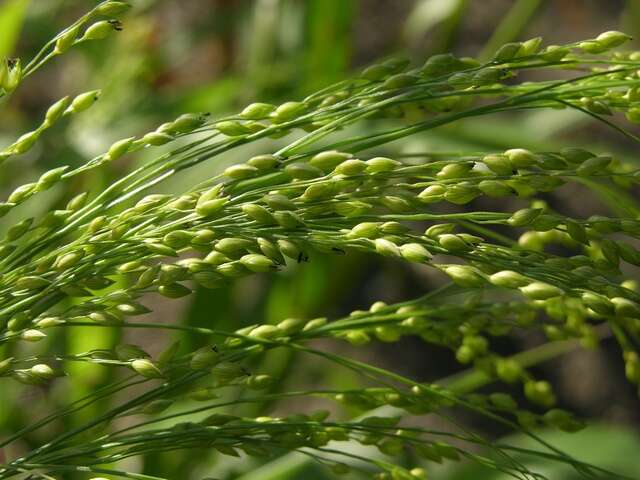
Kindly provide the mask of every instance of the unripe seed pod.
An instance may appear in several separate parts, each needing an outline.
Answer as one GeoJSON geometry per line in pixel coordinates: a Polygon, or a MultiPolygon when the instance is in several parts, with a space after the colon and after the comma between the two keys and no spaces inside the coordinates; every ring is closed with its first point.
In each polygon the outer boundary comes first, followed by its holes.
{"type": "Polygon", "coordinates": [[[640,123],[640,108],[635,107],[637,108],[630,108],[625,114],[626,119],[630,122],[636,124],[640,123]]]}
{"type": "Polygon", "coordinates": [[[264,154],[262,155],[255,156],[248,160],[247,164],[260,170],[268,170],[274,168],[278,164],[279,160],[276,156],[269,154],[264,154]]]}
{"type": "Polygon", "coordinates": [[[279,194],[270,194],[263,197],[263,201],[272,209],[277,211],[282,210],[296,210],[297,208],[294,202],[293,202],[287,197],[283,195],[279,194]]]}
{"type": "Polygon", "coordinates": [[[77,250],[75,251],[60,255],[55,261],[54,266],[57,270],[65,270],[70,268],[76,265],[84,256],[84,250],[77,250]]]}
{"type": "Polygon", "coordinates": [[[130,217],[124,216],[125,215],[134,216],[135,213],[143,213],[150,210],[155,207],[156,207],[170,199],[172,195],[158,194],[152,194],[144,197],[136,203],[134,209],[129,209],[121,214],[121,218],[126,219],[130,217]]]}
{"type": "Polygon", "coordinates": [[[245,119],[253,120],[257,120],[261,119],[266,118],[274,111],[276,107],[274,105],[265,103],[252,103],[243,109],[239,116],[245,119]]]}
{"type": "Polygon", "coordinates": [[[278,211],[273,214],[273,216],[276,222],[281,226],[288,229],[294,229],[304,225],[304,221],[296,214],[290,211],[278,211]]]}
{"type": "Polygon", "coordinates": [[[594,154],[583,149],[579,148],[572,147],[568,147],[560,150],[560,155],[568,161],[569,163],[580,164],[586,160],[595,156],[594,154]]]}
{"type": "Polygon", "coordinates": [[[246,268],[238,262],[231,261],[233,262],[224,263],[218,266],[216,269],[217,272],[227,277],[237,277],[246,276],[247,272],[246,268]]]}
{"type": "Polygon", "coordinates": [[[297,117],[305,111],[307,107],[304,103],[291,101],[282,104],[276,108],[272,115],[272,119],[274,123],[282,123],[293,119],[297,117]]]}
{"type": "Polygon", "coordinates": [[[195,245],[209,245],[214,241],[217,236],[215,232],[209,229],[203,229],[197,231],[191,240],[191,243],[195,245]]]}
{"type": "Polygon", "coordinates": [[[229,238],[224,238],[218,241],[215,246],[216,250],[225,254],[232,254],[237,252],[241,250],[245,250],[254,246],[254,242],[250,240],[236,237],[227,237],[229,238]]]}
{"type": "Polygon", "coordinates": [[[220,384],[225,384],[230,382],[234,380],[239,377],[247,375],[246,370],[242,366],[237,363],[231,362],[220,362],[212,368],[211,372],[216,379],[220,384]]]}
{"type": "Polygon", "coordinates": [[[509,160],[516,168],[526,168],[537,164],[541,161],[538,156],[526,149],[517,148],[505,151],[504,154],[509,160]]]}
{"type": "Polygon", "coordinates": [[[20,59],[14,59],[12,60],[6,59],[2,61],[2,66],[0,69],[0,88],[2,88],[8,93],[13,92],[19,85],[22,79],[22,67],[20,59]]]}
{"type": "Polygon", "coordinates": [[[561,60],[570,53],[570,49],[562,47],[555,45],[548,45],[545,49],[540,55],[545,61],[550,62],[556,62],[561,60]]]}
{"type": "Polygon", "coordinates": [[[347,235],[347,238],[367,238],[371,239],[377,237],[379,234],[379,223],[371,222],[362,222],[362,223],[355,225],[347,235]]]}
{"type": "Polygon", "coordinates": [[[63,53],[69,49],[77,41],[80,29],[80,25],[78,25],[64,32],[58,37],[56,41],[54,50],[54,54],[59,54],[63,53]]]}
{"type": "Polygon", "coordinates": [[[205,262],[212,265],[220,265],[231,261],[232,260],[220,252],[214,250],[207,255],[204,259],[205,262]]]}
{"type": "Polygon", "coordinates": [[[28,329],[23,332],[20,336],[21,339],[30,342],[37,342],[45,338],[46,334],[38,330],[32,329],[28,329]]]}
{"type": "Polygon", "coordinates": [[[19,289],[27,289],[29,290],[42,288],[47,286],[51,283],[44,278],[39,276],[26,276],[19,278],[16,282],[16,287],[19,289]]]}
{"type": "Polygon", "coordinates": [[[114,30],[122,30],[122,26],[120,22],[112,20],[106,21],[105,20],[96,22],[87,28],[82,37],[80,41],[94,40],[98,40],[103,39],[110,35],[114,30]]]}
{"type": "Polygon", "coordinates": [[[508,184],[502,181],[496,180],[482,180],[478,185],[479,190],[485,194],[490,197],[504,197],[512,195],[514,191],[508,184]]]}
{"type": "Polygon", "coordinates": [[[534,300],[544,300],[562,295],[563,291],[559,288],[555,286],[542,282],[533,282],[519,289],[527,298],[534,300]]]}
{"type": "Polygon", "coordinates": [[[637,303],[625,298],[621,297],[615,297],[611,298],[611,302],[614,306],[616,315],[622,317],[624,317],[640,319],[640,307],[637,303]]]}
{"type": "Polygon", "coordinates": [[[158,276],[158,282],[162,285],[168,285],[175,282],[184,280],[188,278],[188,272],[187,268],[181,265],[173,264],[165,264],[160,266],[160,270],[158,276]]]}
{"type": "Polygon", "coordinates": [[[77,210],[81,208],[85,205],[88,198],[88,192],[82,192],[74,197],[67,203],[66,208],[68,210],[73,211],[77,210]]]}
{"type": "Polygon", "coordinates": [[[11,357],[0,361],[0,376],[3,376],[11,371],[11,364],[13,361],[13,357],[11,357]]]}
{"type": "Polygon", "coordinates": [[[80,94],[73,99],[69,108],[72,113],[78,113],[83,111],[91,107],[98,99],[101,94],[101,90],[95,90],[80,94]]]}
{"type": "Polygon", "coordinates": [[[393,72],[390,67],[380,64],[375,64],[377,65],[372,65],[364,69],[361,75],[363,79],[364,78],[371,81],[377,81],[381,80],[393,72]]]}
{"type": "Polygon", "coordinates": [[[281,239],[276,242],[281,252],[286,256],[292,259],[299,260],[299,257],[303,254],[299,247],[293,242],[288,240],[281,239]]]}
{"type": "Polygon", "coordinates": [[[473,74],[472,81],[473,85],[490,85],[499,82],[503,78],[505,74],[505,70],[499,68],[489,67],[490,68],[485,68],[473,74]]]}
{"type": "Polygon", "coordinates": [[[429,227],[425,230],[425,235],[431,238],[437,239],[441,235],[451,233],[455,230],[455,224],[449,223],[444,224],[436,224],[429,227]]]}
{"type": "Polygon", "coordinates": [[[549,383],[545,381],[535,381],[531,380],[526,382],[524,388],[525,395],[527,399],[536,404],[546,407],[551,407],[555,402],[555,396],[549,383]]]}
{"type": "Polygon", "coordinates": [[[8,203],[12,203],[15,204],[20,203],[30,195],[33,191],[37,185],[36,183],[28,183],[16,188],[8,197],[8,203]]]}
{"type": "Polygon", "coordinates": [[[4,60],[0,60],[0,89],[4,89],[9,70],[9,63],[8,59],[2,59],[4,60]]]}
{"type": "Polygon", "coordinates": [[[543,210],[538,208],[525,208],[517,211],[507,220],[508,224],[514,227],[519,227],[529,225],[543,213],[543,210]]]}
{"type": "Polygon", "coordinates": [[[605,315],[611,314],[614,310],[614,306],[611,301],[607,298],[601,295],[591,292],[587,291],[582,293],[581,298],[584,305],[592,310],[597,313],[605,315]]]}
{"type": "Polygon", "coordinates": [[[494,56],[493,60],[498,63],[507,62],[517,57],[522,48],[522,43],[518,42],[511,42],[503,45],[498,49],[494,56]]]}
{"type": "Polygon", "coordinates": [[[306,321],[302,319],[289,318],[284,320],[277,324],[277,327],[282,331],[283,335],[291,335],[296,333],[300,331],[306,325],[306,321]]]}
{"type": "Polygon", "coordinates": [[[578,48],[582,49],[585,52],[589,53],[596,54],[604,52],[608,49],[605,45],[597,41],[593,40],[589,40],[587,41],[583,41],[578,44],[578,48]]]}
{"type": "Polygon", "coordinates": [[[386,239],[382,238],[378,238],[374,240],[376,252],[381,255],[389,257],[398,257],[401,255],[398,246],[394,243],[386,239]]]}
{"type": "Polygon", "coordinates": [[[459,178],[467,176],[473,167],[474,166],[473,162],[458,162],[456,163],[451,163],[443,166],[436,176],[440,179],[452,179],[459,178]]]}
{"type": "Polygon", "coordinates": [[[596,37],[597,42],[607,48],[613,48],[618,46],[632,39],[632,37],[624,33],[617,31],[608,31],[603,33],[602,33],[596,37]]]}
{"type": "Polygon", "coordinates": [[[515,360],[509,359],[501,359],[496,360],[495,364],[497,376],[502,380],[508,383],[514,383],[519,380],[522,376],[523,371],[521,366],[515,360]]]}
{"type": "Polygon", "coordinates": [[[173,122],[166,127],[166,132],[165,130],[157,129],[162,133],[189,133],[201,126],[205,123],[205,119],[202,115],[190,113],[181,115],[173,122]]]}
{"type": "Polygon", "coordinates": [[[536,54],[539,50],[542,42],[542,37],[536,37],[523,42],[519,54],[521,56],[527,56],[536,54]]]}
{"type": "Polygon", "coordinates": [[[6,234],[7,240],[12,241],[16,240],[24,235],[28,231],[31,226],[33,222],[33,218],[28,218],[10,227],[6,234]]]}
{"type": "Polygon", "coordinates": [[[278,249],[276,245],[267,239],[263,238],[257,238],[257,242],[259,247],[263,254],[270,258],[272,260],[277,263],[284,263],[284,259],[281,253],[278,249]]]}
{"type": "Polygon", "coordinates": [[[221,133],[226,136],[232,137],[245,135],[252,132],[251,130],[241,123],[237,121],[224,121],[218,122],[214,125],[217,130],[221,133]]]}
{"type": "Polygon", "coordinates": [[[7,324],[8,329],[12,331],[16,331],[20,330],[26,326],[31,323],[31,318],[29,314],[25,312],[18,312],[11,318],[7,324]]]}
{"type": "Polygon", "coordinates": [[[332,173],[341,175],[350,176],[357,175],[365,171],[367,165],[364,161],[357,159],[348,159],[339,164],[332,173]]]}
{"type": "Polygon", "coordinates": [[[447,188],[446,192],[444,194],[444,199],[449,202],[459,205],[468,203],[478,196],[481,192],[474,186],[466,182],[461,182],[447,188]]]}
{"type": "Polygon", "coordinates": [[[161,285],[158,289],[158,293],[166,297],[171,298],[180,298],[188,295],[192,292],[189,288],[179,283],[172,283],[167,285],[161,285]]]}
{"type": "Polygon", "coordinates": [[[588,239],[586,231],[581,225],[576,222],[572,220],[565,220],[565,224],[566,226],[567,232],[572,239],[579,243],[588,244],[588,239]]]}
{"type": "Polygon", "coordinates": [[[333,195],[335,191],[334,185],[326,183],[314,183],[308,187],[300,198],[302,200],[306,202],[310,202],[321,199],[329,197],[333,195]]]}
{"type": "Polygon", "coordinates": [[[603,170],[607,168],[611,164],[612,160],[611,156],[604,155],[600,155],[602,156],[593,157],[586,160],[576,169],[576,173],[580,176],[590,176],[603,170]]]}
{"type": "Polygon", "coordinates": [[[635,384],[640,384],[640,360],[637,353],[633,351],[629,351],[624,353],[625,365],[625,375],[629,381],[635,384]]]}
{"type": "Polygon", "coordinates": [[[284,168],[284,172],[290,177],[294,179],[310,179],[323,176],[324,172],[316,167],[308,164],[302,163],[293,163],[288,165],[284,168]]]}
{"type": "Polygon", "coordinates": [[[456,252],[468,250],[470,246],[458,235],[454,234],[442,234],[437,238],[438,242],[442,247],[451,252],[456,252]]]}
{"type": "Polygon", "coordinates": [[[241,179],[250,178],[254,176],[259,172],[257,168],[247,164],[239,164],[237,165],[233,165],[229,167],[225,170],[223,174],[233,179],[241,179]]]}
{"type": "Polygon", "coordinates": [[[147,359],[136,359],[131,362],[131,368],[143,377],[152,379],[163,378],[164,376],[161,370],[151,361],[147,359]]]}
{"type": "Polygon", "coordinates": [[[360,346],[368,344],[372,340],[367,333],[361,330],[350,330],[344,335],[344,339],[348,341],[351,345],[360,346]]]}
{"type": "Polygon", "coordinates": [[[326,173],[330,172],[336,168],[340,163],[353,157],[353,155],[349,153],[341,152],[335,150],[331,150],[316,154],[309,160],[309,164],[321,170],[326,173]]]}
{"type": "Polygon", "coordinates": [[[443,199],[445,194],[447,190],[445,186],[441,185],[432,185],[427,187],[418,195],[418,199],[424,203],[431,203],[439,201],[443,199]]]}
{"type": "Polygon", "coordinates": [[[451,278],[453,282],[462,287],[476,287],[484,284],[484,280],[472,267],[464,265],[451,265],[443,268],[444,272],[451,278]]]}
{"type": "Polygon", "coordinates": [[[386,79],[383,83],[383,88],[388,89],[398,89],[413,85],[419,81],[419,77],[409,74],[401,73],[392,76],[386,79]]]}
{"type": "Polygon", "coordinates": [[[385,234],[393,234],[391,235],[400,234],[404,234],[410,230],[410,228],[398,222],[391,221],[383,223],[380,227],[380,231],[385,234]]]}
{"type": "Polygon", "coordinates": [[[190,368],[194,370],[202,370],[210,368],[214,366],[218,362],[219,358],[219,354],[215,351],[208,347],[204,347],[197,350],[193,353],[190,363],[190,368]]]}
{"type": "Polygon", "coordinates": [[[123,13],[128,10],[131,6],[127,2],[112,0],[105,2],[100,5],[96,7],[95,12],[100,15],[111,17],[117,16],[123,13]]]}
{"type": "Polygon", "coordinates": [[[255,272],[266,272],[270,270],[274,267],[272,260],[267,257],[263,255],[257,254],[247,254],[240,258],[240,262],[249,270],[255,272]]]}
{"type": "Polygon", "coordinates": [[[193,234],[189,232],[181,230],[175,230],[177,231],[170,232],[164,236],[162,242],[167,245],[175,249],[179,249],[189,245],[193,237],[193,234]]]}
{"type": "Polygon", "coordinates": [[[496,406],[497,408],[508,411],[515,411],[518,407],[518,405],[514,398],[510,395],[505,393],[498,392],[490,394],[489,398],[492,404],[496,406]]]}
{"type": "Polygon", "coordinates": [[[209,217],[214,215],[222,210],[225,205],[228,201],[228,198],[219,198],[202,202],[198,201],[197,205],[195,210],[198,215],[202,217],[209,217]]]}
{"type": "Polygon", "coordinates": [[[58,182],[61,178],[64,173],[69,167],[67,166],[63,166],[48,171],[42,174],[39,179],[37,183],[39,189],[44,189],[48,188],[58,182]]]}
{"type": "Polygon", "coordinates": [[[252,329],[248,332],[247,336],[255,338],[264,339],[271,339],[276,338],[282,336],[283,332],[276,326],[272,325],[261,325],[252,329]]]}
{"type": "Polygon", "coordinates": [[[35,323],[36,326],[41,329],[53,327],[66,323],[61,319],[57,317],[46,317],[39,320],[35,323]]]}
{"type": "Polygon", "coordinates": [[[421,245],[417,243],[408,243],[400,246],[400,252],[403,258],[411,262],[420,263],[424,263],[429,261],[432,257],[429,251],[421,245]]]}
{"type": "Polygon", "coordinates": [[[248,217],[257,222],[266,225],[272,225],[276,223],[274,216],[265,208],[257,204],[248,203],[241,206],[242,210],[248,217]]]}
{"type": "Polygon", "coordinates": [[[163,256],[177,257],[178,255],[175,249],[172,248],[167,245],[151,241],[145,244],[145,245],[148,250],[155,254],[163,256]]]}
{"type": "Polygon", "coordinates": [[[130,137],[115,142],[111,146],[106,154],[109,160],[115,160],[123,156],[129,149],[133,143],[136,137],[130,137]]]}
{"type": "Polygon", "coordinates": [[[38,139],[40,135],[40,131],[36,130],[24,134],[15,141],[9,148],[12,154],[16,154],[17,155],[25,153],[31,149],[38,139]]]}
{"type": "Polygon", "coordinates": [[[140,347],[136,345],[130,344],[120,344],[115,347],[115,351],[117,358],[123,361],[128,361],[136,359],[147,358],[151,356],[140,347]]]}
{"type": "Polygon", "coordinates": [[[33,366],[29,369],[32,374],[38,378],[45,380],[48,380],[55,377],[56,375],[55,371],[48,365],[44,364],[37,364],[33,366]]]}
{"type": "Polygon", "coordinates": [[[71,103],[71,97],[67,96],[59,100],[49,107],[45,115],[45,120],[44,125],[48,127],[56,123],[59,119],[64,113],[71,103]]]}
{"type": "Polygon", "coordinates": [[[208,271],[199,271],[194,273],[192,279],[204,288],[211,289],[219,288],[222,284],[222,278],[217,273],[208,271]]]}
{"type": "Polygon", "coordinates": [[[389,158],[383,157],[375,157],[364,162],[367,164],[366,171],[369,173],[373,174],[392,171],[402,165],[401,163],[395,160],[389,158]]]}
{"type": "Polygon", "coordinates": [[[170,135],[165,133],[155,132],[149,132],[142,137],[142,142],[149,145],[156,146],[160,146],[172,141],[175,138],[170,135]]]}
{"type": "Polygon", "coordinates": [[[530,283],[530,279],[516,272],[508,270],[504,270],[493,274],[489,277],[489,281],[494,285],[505,288],[517,288],[522,287],[530,283]]]}
{"type": "Polygon", "coordinates": [[[333,208],[336,213],[341,216],[349,218],[363,215],[370,211],[373,207],[371,204],[359,201],[341,201],[341,202],[334,204],[333,208]]]}

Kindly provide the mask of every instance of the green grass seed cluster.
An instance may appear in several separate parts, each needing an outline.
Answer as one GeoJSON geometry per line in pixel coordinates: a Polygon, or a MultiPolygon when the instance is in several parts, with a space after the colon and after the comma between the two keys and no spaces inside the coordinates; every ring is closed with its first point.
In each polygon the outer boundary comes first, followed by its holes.
{"type": "MultiPolygon", "coordinates": [[[[532,109],[578,109],[638,141],[615,113],[640,123],[640,52],[610,51],[630,38],[619,32],[606,32],[593,39],[560,46],[545,46],[540,38],[503,45],[489,62],[438,54],[416,68],[401,60],[387,60],[303,99],[276,105],[255,102],[235,115],[215,120],[204,114],[185,114],[144,135],[118,140],[104,153],[78,167],[60,166],[17,188],[0,202],[2,216],[47,189],[148,147],[161,149],[158,157],[129,172],[102,191],[87,192],[70,199],[65,208],[14,223],[0,237],[0,346],[13,355],[0,358],[1,388],[13,388],[11,381],[34,386],[58,381],[69,362],[84,362],[125,371],[120,378],[0,442],[2,448],[78,409],[131,388],[137,393],[103,414],[53,438],[41,447],[0,465],[0,478],[55,478],[68,472],[117,478],[160,479],[123,470],[117,466],[129,457],[180,449],[208,448],[224,455],[266,457],[294,451],[327,465],[336,475],[364,469],[377,479],[428,479],[428,464],[467,459],[489,466],[517,478],[543,478],[511,457],[516,449],[458,429],[431,431],[403,422],[404,416],[438,415],[455,425],[455,409],[463,409],[533,437],[541,449],[526,453],[568,464],[586,478],[609,478],[614,474],[570,457],[537,437],[534,429],[546,425],[573,432],[584,425],[569,412],[554,408],[556,398],[550,384],[526,369],[565,350],[572,339],[595,348],[604,328],[611,331],[622,348],[628,381],[640,384],[640,361],[635,347],[640,339],[640,294],[636,283],[621,276],[620,262],[639,266],[640,208],[629,193],[640,180],[639,169],[609,154],[570,146],[557,151],[532,151],[517,147],[501,151],[393,155],[393,141],[470,117],[532,109]],[[283,269],[321,254],[344,255],[356,250],[435,268],[452,282],[422,297],[391,306],[380,301],[345,318],[283,319],[277,324],[254,325],[232,332],[139,320],[154,293],[171,299],[189,296],[196,286],[214,289],[239,277],[283,269]],[[395,342],[408,335],[451,349],[460,363],[474,368],[482,380],[469,382],[469,376],[426,384],[318,347],[317,338],[333,338],[359,347],[372,341],[395,342]],[[30,357],[21,355],[20,343],[43,341],[51,329],[80,327],[184,330],[215,340],[216,346],[189,352],[172,343],[155,359],[137,345],[119,344],[110,349],[62,355],[44,349],[30,357]],[[271,349],[289,349],[325,360],[363,376],[371,386],[362,389],[265,392],[274,380],[267,372],[249,372],[242,363],[271,349]],[[231,416],[222,412],[227,403],[215,400],[222,388],[255,390],[237,402],[258,403],[273,399],[316,397],[356,407],[369,414],[349,421],[334,419],[324,410],[295,413],[283,418],[231,416]],[[278,139],[296,133],[288,145],[244,160],[179,194],[153,194],[154,186],[181,171],[233,149],[266,138],[278,139]],[[573,182],[614,197],[629,215],[623,217],[570,218],[535,197],[573,182]],[[508,358],[491,352],[492,338],[508,335],[515,329],[544,332],[549,343],[508,358]],[[466,205],[480,197],[529,199],[530,206],[516,211],[476,211],[468,207],[441,214],[443,204],[466,205]],[[530,405],[521,405],[507,393],[480,394],[473,391],[493,380],[520,386],[530,405]],[[341,448],[337,442],[356,442],[382,453],[365,457],[341,448]],[[546,70],[548,81],[517,82],[519,71],[546,70]],[[114,419],[133,414],[150,416],[124,429],[111,428],[114,419]],[[359,122],[369,122],[368,134],[360,136],[333,135],[359,122]],[[395,459],[408,450],[423,461],[416,468],[403,468],[395,459]],[[202,404],[188,410],[169,409],[186,397],[202,404]],[[553,245],[563,246],[572,256],[548,253],[553,245]],[[403,118],[393,126],[381,120],[403,118]]],[[[122,28],[117,17],[128,9],[124,2],[105,1],[53,39],[24,68],[18,59],[0,64],[0,95],[10,95],[28,75],[78,43],[102,39],[122,28]]],[[[61,99],[48,109],[40,126],[0,151],[0,161],[18,161],[53,124],[90,108],[101,92],[93,91],[61,99]]]]}

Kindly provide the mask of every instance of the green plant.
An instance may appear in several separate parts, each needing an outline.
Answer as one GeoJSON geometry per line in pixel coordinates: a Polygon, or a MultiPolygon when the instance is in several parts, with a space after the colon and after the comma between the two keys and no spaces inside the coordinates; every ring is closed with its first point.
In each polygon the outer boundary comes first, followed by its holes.
{"type": "MultiPolygon", "coordinates": [[[[107,152],[75,168],[61,166],[14,190],[0,206],[4,216],[40,193],[148,147],[167,148],[157,159],[144,163],[103,190],[73,196],[65,208],[9,225],[0,244],[0,372],[3,388],[59,382],[69,364],[86,363],[125,372],[0,442],[3,449],[109,397],[127,398],[96,416],[53,435],[36,448],[3,461],[0,478],[61,478],[67,475],[154,479],[163,477],[126,471],[127,458],[197,447],[232,456],[268,457],[294,451],[328,465],[336,475],[362,469],[380,479],[426,478],[427,470],[397,459],[409,451],[414,463],[469,459],[519,478],[545,478],[513,458],[517,452],[571,465],[582,477],[611,478],[616,474],[572,458],[537,436],[535,429],[546,424],[572,433],[584,425],[570,413],[556,408],[551,384],[535,377],[527,368],[575,347],[575,339],[590,348],[611,331],[622,348],[628,380],[640,384],[640,361],[635,347],[640,335],[640,297],[636,283],[621,276],[620,261],[640,266],[640,254],[629,240],[640,236],[637,203],[630,192],[640,177],[633,163],[573,146],[556,151],[427,152],[394,155],[394,141],[467,118],[532,109],[576,109],[603,122],[635,142],[637,137],[608,116],[622,112],[630,122],[640,122],[639,52],[610,52],[629,38],[620,32],[606,32],[594,39],[560,46],[543,46],[540,38],[503,45],[488,62],[437,54],[415,69],[397,58],[373,65],[356,77],[325,88],[301,100],[275,105],[255,102],[234,116],[213,120],[203,114],[185,114],[147,134],[116,141],[107,152]],[[238,277],[275,271],[318,255],[342,255],[360,251],[436,269],[453,282],[416,299],[391,305],[378,302],[345,318],[283,319],[278,324],[259,324],[233,331],[136,320],[150,311],[142,302],[156,293],[170,299],[188,296],[196,286],[213,289],[238,277]],[[417,381],[324,348],[315,339],[339,339],[358,347],[371,341],[394,342],[407,334],[450,349],[471,372],[431,383],[417,381]],[[68,353],[23,348],[30,341],[46,346],[49,332],[82,328],[173,330],[203,336],[208,346],[188,352],[177,341],[153,358],[139,346],[116,342],[112,348],[68,353]],[[361,388],[272,391],[269,371],[249,371],[245,364],[274,350],[296,351],[354,372],[364,379],[361,388]],[[178,195],[148,192],[171,176],[243,145],[294,134],[285,146],[231,166],[178,195]],[[368,413],[348,420],[333,419],[325,410],[292,414],[282,418],[221,413],[225,406],[314,397],[339,402],[368,413]],[[578,182],[616,207],[617,217],[570,218],[536,197],[572,182],[578,182]],[[462,427],[455,417],[462,410],[526,434],[538,443],[539,451],[494,442],[462,427]],[[504,358],[491,351],[491,340],[517,330],[544,332],[548,341],[540,347],[504,358]],[[474,210],[472,202],[479,196],[526,199],[529,205],[514,212],[474,210]],[[531,405],[521,405],[506,392],[474,393],[479,387],[495,382],[519,385],[531,405]],[[451,429],[425,429],[410,422],[412,416],[436,415],[451,424],[451,429]],[[328,442],[360,443],[385,455],[360,454],[328,442]],[[519,71],[546,71],[551,79],[516,83],[519,71]],[[349,127],[367,121],[367,135],[351,136],[349,127]],[[124,424],[118,421],[134,414],[151,418],[124,424]],[[559,245],[569,254],[553,254],[549,248],[559,245]],[[441,205],[468,205],[472,208],[441,209],[441,205]],[[185,397],[203,404],[184,406],[185,397]],[[385,122],[402,117],[403,124],[385,122]]],[[[126,3],[108,0],[59,34],[28,64],[6,60],[0,70],[1,93],[8,96],[30,74],[77,43],[101,39],[121,27],[116,17],[127,11],[126,3]]],[[[28,151],[46,130],[65,116],[81,114],[99,98],[95,90],[55,102],[39,127],[0,152],[4,161],[28,151]]]]}

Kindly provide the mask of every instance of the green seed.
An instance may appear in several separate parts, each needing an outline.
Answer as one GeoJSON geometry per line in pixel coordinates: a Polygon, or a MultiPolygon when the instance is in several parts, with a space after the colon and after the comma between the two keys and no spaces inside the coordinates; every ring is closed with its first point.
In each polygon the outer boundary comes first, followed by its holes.
{"type": "Polygon", "coordinates": [[[147,378],[154,379],[162,378],[165,376],[160,369],[151,361],[147,359],[136,359],[131,362],[131,368],[135,371],[140,375],[147,378]]]}
{"type": "Polygon", "coordinates": [[[257,254],[248,254],[240,257],[240,262],[249,270],[255,272],[266,272],[272,269],[274,265],[271,259],[263,255],[257,254]]]}
{"type": "Polygon", "coordinates": [[[550,284],[542,282],[533,282],[519,289],[527,298],[534,300],[545,300],[562,295],[563,291],[559,288],[550,284]]]}
{"type": "Polygon", "coordinates": [[[265,103],[252,103],[243,109],[240,115],[243,118],[252,120],[256,120],[266,118],[277,108],[273,105],[265,103]]]}

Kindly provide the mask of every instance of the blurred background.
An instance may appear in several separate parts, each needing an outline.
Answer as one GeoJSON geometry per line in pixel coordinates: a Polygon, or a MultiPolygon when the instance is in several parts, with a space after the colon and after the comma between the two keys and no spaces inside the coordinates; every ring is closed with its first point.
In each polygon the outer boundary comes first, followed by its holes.
{"type": "MultiPolygon", "coordinates": [[[[446,51],[487,58],[503,43],[542,35],[547,45],[593,37],[605,30],[618,29],[640,38],[640,1],[629,0],[131,0],[135,7],[124,19],[124,30],[111,38],[72,49],[35,74],[8,100],[0,100],[0,145],[8,145],[19,134],[37,126],[48,106],[62,96],[101,87],[104,96],[91,110],[55,126],[29,154],[6,162],[0,171],[0,192],[3,198],[15,187],[32,180],[45,170],[65,164],[77,165],[102,152],[116,139],[144,133],[184,112],[211,112],[214,117],[233,112],[254,101],[277,102],[296,99],[347,76],[379,58],[401,54],[420,65],[428,56],[446,51]]],[[[360,254],[333,257],[314,253],[309,263],[293,266],[275,275],[255,275],[219,289],[199,291],[187,301],[148,299],[154,321],[168,321],[233,330],[258,322],[274,323],[288,317],[341,316],[379,300],[391,302],[414,298],[440,285],[443,279],[429,270],[360,254]]],[[[580,435],[547,434],[552,443],[583,459],[634,476],[640,472],[639,447],[640,405],[636,391],[625,382],[619,348],[610,340],[604,340],[599,350],[581,350],[540,366],[537,372],[553,380],[562,406],[575,411],[595,424],[580,435]]],[[[634,160],[634,148],[624,138],[572,111],[535,111],[514,116],[470,120],[397,143],[386,153],[440,150],[487,150],[517,147],[549,150],[568,145],[589,146],[634,160]]],[[[45,42],[96,3],[84,0],[0,0],[0,56],[31,58],[45,42]]],[[[330,478],[326,470],[288,458],[264,466],[190,450],[137,459],[134,469],[174,479],[212,477],[253,479],[330,478]]],[[[52,409],[113,378],[113,372],[98,367],[69,365],[74,381],[55,382],[49,391],[0,383],[0,438],[17,429],[37,413],[52,409]]],[[[361,350],[336,341],[322,346],[363,359],[424,381],[433,381],[459,371],[452,352],[426,345],[417,338],[390,345],[375,344],[361,350]]],[[[252,367],[282,379],[273,391],[307,387],[346,388],[360,384],[350,373],[282,354],[271,354],[252,367]]],[[[62,207],[71,196],[83,191],[95,193],[148,155],[143,153],[90,174],[75,178],[68,189],[52,190],[21,207],[19,218],[62,207]]],[[[49,340],[53,350],[84,351],[122,341],[138,344],[153,354],[167,345],[166,335],[93,329],[70,337],[60,333],[49,340]]],[[[235,151],[183,173],[160,188],[177,193],[228,164],[259,153],[273,152],[286,138],[235,151]]],[[[615,208],[570,186],[545,199],[557,210],[580,217],[609,212],[615,208]]],[[[455,464],[433,472],[433,478],[462,479],[499,479],[498,474],[455,464]]],[[[233,412],[285,414],[329,405],[289,402],[237,409],[233,412]]],[[[516,336],[496,345],[506,355],[539,343],[544,339],[516,336]]],[[[40,430],[9,452],[10,456],[44,442],[53,432],[40,430]]],[[[551,479],[572,479],[573,473],[547,465],[542,471],[551,479]]],[[[493,438],[505,434],[493,425],[475,424],[472,419],[461,419],[493,438]]],[[[96,414],[87,409],[56,428],[65,429],[96,414]]],[[[202,338],[185,338],[183,348],[198,348],[202,338]]],[[[342,411],[331,405],[337,415],[348,416],[360,413],[349,409],[342,411]]],[[[0,227],[12,224],[13,214],[1,220],[0,227]]]]}

